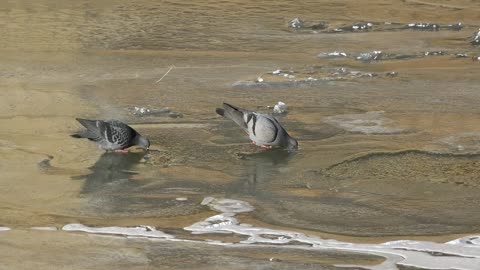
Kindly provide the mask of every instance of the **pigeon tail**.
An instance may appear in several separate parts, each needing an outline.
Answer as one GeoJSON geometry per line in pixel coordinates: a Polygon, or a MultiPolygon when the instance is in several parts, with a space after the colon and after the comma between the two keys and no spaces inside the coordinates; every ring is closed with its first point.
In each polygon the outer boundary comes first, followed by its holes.
{"type": "Polygon", "coordinates": [[[223,109],[220,109],[216,110],[219,114],[234,121],[234,122],[245,130],[247,130],[247,125],[245,121],[244,116],[245,110],[238,107],[236,107],[227,103],[223,103],[223,109]],[[220,114],[219,111],[223,113],[224,114],[220,114]]]}
{"type": "Polygon", "coordinates": [[[225,110],[220,108],[216,108],[216,113],[222,116],[226,116],[223,114],[225,114],[225,110]]]}
{"type": "Polygon", "coordinates": [[[242,114],[246,111],[244,109],[240,108],[224,102],[223,104],[223,108],[227,110],[229,110],[229,109],[234,111],[241,112],[242,114]]]}
{"type": "Polygon", "coordinates": [[[99,135],[89,131],[90,130],[85,130],[87,131],[82,131],[78,133],[73,134],[69,135],[74,138],[84,138],[88,139],[92,141],[97,141],[101,140],[101,136],[100,138],[99,135]]]}
{"type": "Polygon", "coordinates": [[[86,128],[89,130],[93,131],[97,131],[98,129],[97,125],[96,120],[91,120],[79,118],[76,118],[76,120],[86,128]]]}
{"type": "Polygon", "coordinates": [[[91,120],[79,118],[76,118],[77,121],[84,126],[87,130],[79,132],[75,134],[72,134],[71,137],[78,138],[86,138],[93,141],[97,141],[101,140],[101,136],[99,128],[97,126],[97,121],[95,120],[91,120]]]}

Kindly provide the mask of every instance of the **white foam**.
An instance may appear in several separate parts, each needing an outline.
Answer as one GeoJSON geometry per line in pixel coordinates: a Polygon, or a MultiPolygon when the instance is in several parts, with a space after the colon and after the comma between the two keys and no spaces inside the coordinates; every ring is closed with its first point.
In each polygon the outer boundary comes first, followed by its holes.
{"type": "Polygon", "coordinates": [[[150,226],[126,227],[119,227],[115,226],[111,227],[92,227],[86,226],[82,224],[68,224],[63,226],[62,230],[67,231],[81,231],[89,233],[102,234],[106,234],[126,236],[141,237],[158,238],[162,238],[167,239],[174,238],[174,236],[164,233],[155,229],[154,227],[150,226]]]}

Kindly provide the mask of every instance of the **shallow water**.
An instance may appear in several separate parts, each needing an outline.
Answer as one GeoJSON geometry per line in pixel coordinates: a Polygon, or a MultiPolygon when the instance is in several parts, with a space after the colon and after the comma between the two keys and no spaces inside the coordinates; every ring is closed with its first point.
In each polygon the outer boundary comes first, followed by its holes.
{"type": "MultiPolygon", "coordinates": [[[[207,239],[228,242],[243,241],[242,235],[218,235],[194,236],[184,229],[215,214],[201,202],[205,197],[226,198],[248,201],[256,210],[241,214],[242,220],[260,227],[302,232],[306,234],[355,243],[380,243],[392,240],[426,240],[443,242],[479,232],[480,222],[477,209],[480,204],[478,170],[480,143],[478,76],[480,64],[470,59],[480,53],[468,40],[478,28],[480,5],[474,1],[307,1],[300,4],[288,1],[265,3],[250,1],[214,1],[187,3],[138,1],[134,3],[104,0],[68,2],[38,1],[34,4],[19,1],[0,4],[0,22],[2,26],[0,79],[0,191],[0,225],[13,229],[2,233],[1,249],[14,254],[13,244],[29,252],[38,249],[40,239],[55,238],[89,254],[96,254],[97,265],[89,265],[82,256],[71,259],[79,269],[106,267],[116,248],[104,244],[113,242],[124,249],[149,257],[168,251],[168,260],[183,260],[165,268],[182,269],[195,265],[207,248],[222,255],[216,262],[203,268],[219,267],[223,260],[234,260],[231,269],[251,269],[245,261],[254,259],[250,247],[235,247],[233,251],[223,251],[202,242],[207,239]],[[262,151],[253,147],[235,124],[216,116],[214,109],[224,101],[268,113],[279,100],[287,103],[289,113],[282,120],[291,135],[299,140],[300,152],[262,151]],[[124,155],[103,152],[87,141],[75,140],[67,135],[81,128],[74,117],[120,119],[129,123],[152,140],[152,150],[145,154],[138,149],[124,155]],[[180,239],[194,239],[200,242],[168,242],[168,247],[151,247],[151,242],[112,240],[62,232],[41,232],[28,229],[34,226],[52,226],[60,228],[69,223],[80,223],[92,226],[153,226],[180,239]],[[288,21],[298,16],[309,25],[326,21],[332,28],[362,22],[388,22],[401,23],[430,22],[444,25],[462,22],[465,26],[460,32],[441,29],[437,32],[406,30],[335,33],[289,28],[288,21]],[[406,59],[389,58],[368,62],[355,60],[355,55],[376,50],[389,54],[423,56],[406,59]],[[133,113],[136,106],[158,110],[167,107],[178,115],[158,114],[139,116],[133,113]],[[342,58],[319,58],[318,54],[343,51],[349,56],[342,58]],[[445,51],[444,56],[424,55],[434,51],[445,51]],[[468,58],[457,58],[455,53],[467,53],[468,58]]],[[[332,265],[376,265],[379,257],[346,254],[334,250],[299,252],[278,264],[279,269],[318,268],[334,269],[332,265]]],[[[55,258],[58,245],[44,247],[45,264],[63,264],[69,254],[55,258]]],[[[258,260],[272,257],[271,252],[290,252],[268,246],[255,252],[258,260]]],[[[23,266],[10,255],[7,267],[28,267],[28,261],[23,266]]],[[[156,260],[148,258],[137,265],[156,267],[156,260]]]]}

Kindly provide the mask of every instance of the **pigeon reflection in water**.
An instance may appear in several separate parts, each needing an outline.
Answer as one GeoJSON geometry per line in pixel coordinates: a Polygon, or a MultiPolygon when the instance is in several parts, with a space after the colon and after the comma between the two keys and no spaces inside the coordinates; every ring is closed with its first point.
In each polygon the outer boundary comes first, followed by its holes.
{"type": "Polygon", "coordinates": [[[259,195],[259,186],[265,185],[269,182],[275,180],[279,175],[283,174],[282,170],[288,168],[287,163],[298,153],[282,149],[273,149],[269,151],[260,151],[254,154],[244,155],[247,164],[246,173],[243,181],[236,182],[234,186],[229,189],[235,191],[235,193],[239,191],[246,193],[259,195]]]}
{"type": "Polygon", "coordinates": [[[125,153],[105,152],[94,165],[90,167],[91,173],[87,175],[75,177],[74,179],[85,179],[85,183],[81,192],[82,194],[91,193],[105,193],[128,189],[131,187],[138,186],[138,184],[130,180],[132,176],[136,174],[136,173],[129,170],[135,165],[138,164],[145,154],[144,152],[136,153],[131,152],[129,153],[125,153]]]}
{"type": "Polygon", "coordinates": [[[139,153],[135,152],[125,153],[105,152],[94,165],[90,167],[91,173],[86,175],[74,177],[73,179],[83,180],[84,184],[80,194],[87,202],[83,211],[89,214],[96,215],[129,215],[138,211],[134,205],[138,204],[134,195],[139,187],[141,187],[143,181],[138,181],[133,179],[137,173],[133,171],[145,154],[142,152],[139,153]]]}

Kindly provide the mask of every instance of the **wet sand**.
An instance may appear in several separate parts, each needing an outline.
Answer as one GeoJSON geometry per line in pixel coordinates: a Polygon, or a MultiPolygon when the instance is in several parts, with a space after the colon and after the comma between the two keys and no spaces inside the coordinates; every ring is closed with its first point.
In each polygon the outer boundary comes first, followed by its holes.
{"type": "MultiPolygon", "coordinates": [[[[59,232],[22,231],[32,226],[62,226],[68,223],[80,223],[99,226],[129,226],[147,224],[188,237],[182,228],[213,215],[212,211],[200,205],[204,197],[226,197],[250,202],[256,210],[245,215],[248,223],[300,231],[351,242],[382,242],[386,239],[425,239],[441,242],[480,232],[479,205],[478,154],[480,150],[479,77],[480,64],[470,59],[480,51],[467,41],[478,28],[480,5],[473,1],[460,1],[344,1],[338,2],[320,1],[268,3],[237,1],[191,3],[98,1],[15,3],[1,3],[0,23],[4,25],[1,42],[0,89],[0,191],[0,225],[15,229],[1,236],[5,251],[16,244],[29,251],[37,250],[42,237],[53,237],[76,246],[77,236],[59,232]],[[214,108],[224,101],[265,112],[280,100],[288,104],[290,112],[282,121],[292,135],[299,139],[300,151],[293,155],[283,152],[266,153],[253,148],[235,125],[215,115],[214,108]],[[152,140],[152,151],[145,156],[139,151],[123,156],[105,154],[89,142],[74,139],[68,136],[80,128],[74,117],[119,119],[129,123],[152,140]],[[288,21],[298,16],[310,24],[323,21],[333,25],[345,25],[365,21],[410,23],[414,22],[465,23],[461,31],[405,31],[326,34],[288,28],[288,21]],[[292,86],[237,88],[231,86],[236,82],[254,80],[275,70],[290,70],[297,76],[319,76],[321,67],[376,73],[397,72],[397,77],[358,78],[292,86]],[[319,59],[318,53],[344,51],[353,54],[380,50],[390,53],[414,54],[443,50],[452,54],[405,60],[384,60],[367,63],[352,59],[319,59]],[[158,109],[167,107],[181,114],[181,119],[158,115],[139,117],[132,113],[134,106],[158,109]],[[468,53],[468,58],[455,58],[454,53],[468,53]],[[157,82],[173,64],[173,69],[165,78],[157,82]]],[[[115,249],[104,245],[103,240],[90,237],[86,254],[96,254],[95,245],[115,257],[115,249]]],[[[11,252],[7,266],[11,268],[26,267],[38,259],[32,258],[19,262],[11,252]]],[[[45,265],[55,263],[56,245],[45,248],[45,265]]],[[[117,245],[143,255],[144,244],[117,243],[117,245]]],[[[172,246],[198,258],[197,250],[184,243],[178,247],[172,246]]],[[[125,267],[152,267],[128,258],[125,267]]],[[[80,256],[74,264],[83,269],[101,266],[87,265],[80,256]]],[[[293,270],[302,258],[277,267],[293,270]]],[[[349,256],[337,259],[345,264],[349,256]]],[[[319,264],[335,264],[321,259],[319,264]]],[[[269,251],[258,251],[266,258],[269,251]]],[[[99,262],[109,257],[98,255],[99,262]]],[[[238,254],[251,254],[239,249],[238,254]]]]}

